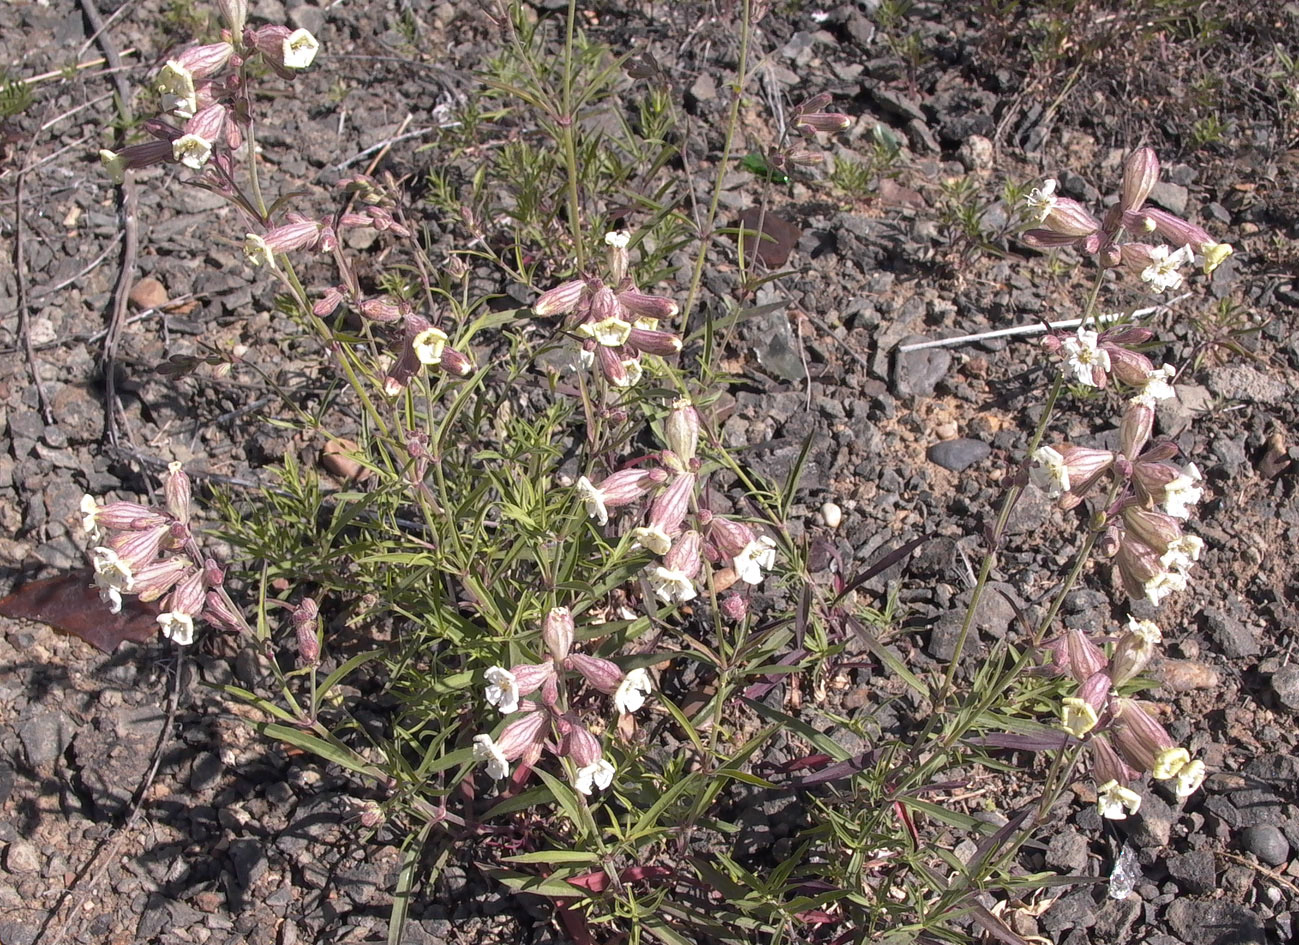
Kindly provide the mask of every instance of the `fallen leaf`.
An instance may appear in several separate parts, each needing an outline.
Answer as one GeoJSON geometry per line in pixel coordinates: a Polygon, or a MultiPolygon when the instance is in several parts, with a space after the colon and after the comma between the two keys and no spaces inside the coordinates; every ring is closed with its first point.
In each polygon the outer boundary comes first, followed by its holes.
{"type": "Polygon", "coordinates": [[[93,585],[93,570],[86,568],[24,585],[0,602],[0,615],[35,620],[77,637],[106,653],[112,653],[123,641],[144,642],[158,635],[159,629],[156,619],[159,610],[156,604],[144,604],[135,598],[124,598],[121,613],[112,614],[93,585]]]}
{"type": "Polygon", "coordinates": [[[779,268],[787,262],[802,233],[801,229],[769,211],[763,212],[758,208],[748,208],[740,214],[740,225],[746,232],[743,238],[744,252],[749,256],[755,255],[765,265],[771,268],[779,268]]]}

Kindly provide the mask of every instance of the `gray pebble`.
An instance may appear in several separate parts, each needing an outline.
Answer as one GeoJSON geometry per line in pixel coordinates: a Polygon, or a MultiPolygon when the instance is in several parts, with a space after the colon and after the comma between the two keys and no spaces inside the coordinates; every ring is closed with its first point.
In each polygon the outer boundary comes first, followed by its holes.
{"type": "Polygon", "coordinates": [[[41,864],[41,856],[35,845],[24,840],[19,840],[10,844],[6,852],[4,861],[5,869],[11,873],[29,873],[39,871],[41,864]]]}
{"type": "Polygon", "coordinates": [[[972,465],[988,457],[991,453],[991,447],[982,441],[970,438],[957,438],[933,444],[927,451],[927,456],[930,461],[943,468],[955,472],[960,472],[972,465]]]}
{"type": "Polygon", "coordinates": [[[1299,713],[1299,665],[1292,664],[1282,667],[1273,674],[1271,681],[1271,687],[1279,703],[1285,708],[1294,713],[1299,713]]]}
{"type": "Polygon", "coordinates": [[[1280,866],[1289,859],[1290,847],[1286,837],[1276,826],[1266,824],[1250,827],[1243,831],[1240,837],[1240,844],[1243,849],[1253,854],[1263,863],[1270,866],[1280,866]]]}

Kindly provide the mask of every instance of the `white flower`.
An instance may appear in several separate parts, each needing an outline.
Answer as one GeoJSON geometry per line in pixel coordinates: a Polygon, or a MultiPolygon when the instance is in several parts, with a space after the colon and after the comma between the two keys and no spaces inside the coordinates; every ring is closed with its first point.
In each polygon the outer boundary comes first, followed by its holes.
{"type": "Polygon", "coordinates": [[[1136,618],[1130,615],[1127,630],[1152,646],[1159,644],[1162,640],[1162,634],[1160,629],[1153,621],[1136,618]]]}
{"type": "Polygon", "coordinates": [[[1190,761],[1189,753],[1186,749],[1179,746],[1173,746],[1162,750],[1157,754],[1151,772],[1152,777],[1158,780],[1166,780],[1176,777],[1190,761]]]}
{"type": "Polygon", "coordinates": [[[1118,820],[1125,819],[1128,814],[1136,814],[1141,807],[1141,796],[1135,792],[1121,785],[1116,780],[1111,780],[1099,788],[1097,802],[1097,807],[1101,816],[1108,819],[1118,820]]]}
{"type": "Polygon", "coordinates": [[[1098,719],[1098,715],[1091,705],[1081,698],[1064,698],[1062,702],[1062,727],[1071,734],[1080,738],[1096,726],[1098,719]]]}
{"type": "Polygon", "coordinates": [[[93,540],[97,540],[101,534],[96,518],[99,507],[97,500],[89,494],[84,494],[80,505],[83,529],[93,540]]]}
{"type": "Polygon", "coordinates": [[[647,570],[647,578],[656,596],[665,603],[679,602],[683,603],[696,597],[697,593],[692,581],[681,572],[668,569],[662,566],[655,566],[647,570]]]}
{"type": "Polygon", "coordinates": [[[174,158],[180,163],[194,170],[199,170],[206,164],[212,153],[212,143],[198,135],[190,133],[177,138],[172,144],[174,158]]]}
{"type": "Polygon", "coordinates": [[[628,714],[634,713],[644,705],[645,697],[652,689],[650,678],[646,670],[642,668],[632,670],[625,675],[614,694],[613,700],[615,706],[619,713],[628,714]]]}
{"type": "Polygon", "coordinates": [[[1170,381],[1176,374],[1176,368],[1171,365],[1166,365],[1151,372],[1140,389],[1130,401],[1135,404],[1142,404],[1153,408],[1158,401],[1170,399],[1175,396],[1175,390],[1170,381]]]}
{"type": "Polygon", "coordinates": [[[1188,585],[1187,579],[1183,573],[1176,571],[1167,571],[1155,575],[1145,582],[1143,590],[1147,598],[1153,606],[1159,606],[1163,599],[1172,593],[1185,590],[1188,585]]]}
{"type": "Polygon", "coordinates": [[[1035,222],[1043,222],[1054,207],[1057,199],[1054,195],[1057,184],[1056,179],[1046,179],[1040,188],[1033,189],[1024,199],[1024,205],[1035,222]]]}
{"type": "Polygon", "coordinates": [[[632,537],[636,546],[643,547],[654,554],[662,556],[667,554],[671,547],[671,538],[659,528],[652,526],[635,528],[632,532],[632,537]]]}
{"type": "Polygon", "coordinates": [[[117,588],[101,584],[97,579],[96,584],[98,588],[98,593],[101,601],[109,606],[110,613],[117,614],[121,612],[122,606],[122,597],[121,593],[117,588]]]}
{"type": "Polygon", "coordinates": [[[292,69],[303,69],[308,67],[312,62],[319,48],[319,43],[307,29],[298,29],[286,36],[283,41],[282,50],[284,67],[292,69]]]}
{"type": "Polygon", "coordinates": [[[1203,480],[1196,464],[1192,463],[1184,467],[1180,475],[1167,484],[1164,491],[1164,506],[1168,515],[1184,520],[1188,519],[1192,506],[1200,501],[1204,490],[1195,484],[1203,480]]]}
{"type": "Polygon", "coordinates": [[[485,676],[489,684],[486,689],[486,698],[489,703],[498,707],[503,714],[509,714],[518,710],[519,704],[519,690],[517,678],[508,670],[499,666],[493,666],[486,671],[485,676]]]}
{"type": "Polygon", "coordinates": [[[588,517],[595,519],[599,525],[603,526],[608,524],[608,511],[605,505],[603,494],[587,477],[583,476],[576,482],[576,488],[586,510],[588,517]]]}
{"type": "Polygon", "coordinates": [[[94,547],[91,552],[96,584],[102,588],[110,588],[129,593],[134,589],[134,576],[128,563],[117,555],[110,547],[94,547]]]}
{"type": "Polygon", "coordinates": [[[159,73],[157,80],[157,89],[161,93],[163,110],[176,113],[180,117],[190,118],[197,110],[197,100],[194,76],[190,70],[176,60],[169,60],[159,73]]]}
{"type": "Polygon", "coordinates": [[[1080,326],[1075,337],[1064,338],[1061,349],[1064,354],[1066,371],[1072,372],[1079,383],[1088,386],[1098,386],[1094,370],[1099,367],[1103,372],[1108,372],[1111,366],[1109,353],[1097,346],[1098,333],[1080,326]]]}
{"type": "Polygon", "coordinates": [[[596,322],[586,322],[577,327],[576,332],[580,335],[594,339],[597,343],[607,347],[618,347],[624,344],[629,338],[632,328],[632,324],[616,316],[610,316],[602,321],[596,322]]]}
{"type": "Polygon", "coordinates": [[[601,758],[590,764],[577,770],[574,786],[578,791],[585,795],[589,795],[594,787],[598,789],[606,789],[611,783],[616,769],[607,759],[601,758]]]}
{"type": "Polygon", "coordinates": [[[416,335],[412,341],[412,348],[418,360],[424,365],[435,365],[440,363],[443,352],[449,339],[445,333],[435,328],[428,328],[416,335]]]}
{"type": "Polygon", "coordinates": [[[763,536],[752,541],[732,559],[732,566],[737,576],[746,583],[755,585],[761,583],[763,570],[771,570],[775,564],[775,541],[769,537],[763,536]]]}
{"type": "Polygon", "coordinates": [[[1194,535],[1184,535],[1170,544],[1160,559],[1164,567],[1185,574],[1199,558],[1204,546],[1203,540],[1194,535]]]}
{"type": "Polygon", "coordinates": [[[628,388],[636,386],[641,380],[643,376],[643,367],[641,362],[638,358],[633,358],[622,361],[625,374],[624,378],[616,382],[615,385],[621,388],[628,388]]]}
{"type": "Polygon", "coordinates": [[[604,239],[605,244],[616,249],[626,249],[630,242],[630,233],[625,230],[619,230],[606,233],[604,239]]]}
{"type": "Polygon", "coordinates": [[[1159,245],[1151,248],[1152,261],[1141,274],[1142,280],[1150,284],[1155,292],[1179,288],[1183,279],[1177,268],[1193,263],[1194,253],[1188,245],[1171,252],[1166,245],[1159,245]]]}
{"type": "Polygon", "coordinates": [[[260,266],[265,265],[271,268],[275,268],[275,254],[264,238],[256,234],[248,233],[245,238],[243,249],[245,255],[252,266],[260,266]]]}
{"type": "Polygon", "coordinates": [[[194,630],[193,618],[187,614],[179,612],[170,612],[161,614],[156,618],[161,627],[162,633],[169,639],[181,645],[188,645],[192,643],[194,630]]]}
{"type": "Polygon", "coordinates": [[[120,184],[124,182],[128,162],[125,156],[108,149],[100,149],[99,154],[101,162],[105,167],[114,183],[120,184]]]}
{"type": "Polygon", "coordinates": [[[1056,498],[1071,489],[1071,479],[1063,455],[1052,447],[1044,446],[1034,451],[1032,458],[1037,465],[1030,468],[1030,481],[1049,497],[1056,498]]]}
{"type": "Polygon", "coordinates": [[[1175,794],[1179,799],[1187,797],[1194,793],[1200,786],[1205,778],[1206,772],[1204,763],[1198,759],[1186,762],[1176,774],[1175,794]]]}
{"type": "Polygon", "coordinates": [[[486,769],[491,778],[499,780],[509,775],[509,763],[502,751],[496,745],[489,734],[481,734],[474,737],[473,755],[476,761],[486,761],[486,769]]]}

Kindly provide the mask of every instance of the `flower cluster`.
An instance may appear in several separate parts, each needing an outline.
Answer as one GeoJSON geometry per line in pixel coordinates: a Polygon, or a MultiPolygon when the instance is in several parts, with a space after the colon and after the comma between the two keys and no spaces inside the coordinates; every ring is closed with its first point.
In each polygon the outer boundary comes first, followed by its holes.
{"type": "Polygon", "coordinates": [[[1118,326],[1099,333],[1080,328],[1076,336],[1048,340],[1048,346],[1066,353],[1065,370],[1092,386],[1104,387],[1112,377],[1135,392],[1128,402],[1120,424],[1120,443],[1117,451],[1063,443],[1039,447],[1032,455],[1031,481],[1064,508],[1075,507],[1093,492],[1105,497],[1106,536],[1102,548],[1112,557],[1126,593],[1133,598],[1145,598],[1157,607],[1169,593],[1186,589],[1188,572],[1203,550],[1202,539],[1184,533],[1182,525],[1202,495],[1201,476],[1195,464],[1176,465],[1170,462],[1179,449],[1168,440],[1151,443],[1156,401],[1173,396],[1171,366],[1157,368],[1133,346],[1149,341],[1151,333],[1145,328],[1118,326]]]}
{"type": "Polygon", "coordinates": [[[1140,673],[1151,659],[1163,636],[1155,623],[1130,617],[1127,629],[1116,638],[1109,656],[1081,630],[1071,630],[1047,644],[1053,671],[1070,676],[1080,685],[1075,695],[1062,700],[1061,715],[1063,729],[1086,743],[1093,777],[1098,787],[1098,809],[1103,817],[1120,820],[1139,809],[1142,797],[1129,785],[1145,775],[1170,783],[1177,798],[1186,798],[1200,786],[1206,773],[1203,761],[1191,759],[1187,750],[1176,743],[1144,704],[1118,695],[1117,689],[1140,673]]]}
{"type": "Polygon", "coordinates": [[[94,543],[90,553],[101,598],[114,614],[121,611],[123,595],[132,595],[147,603],[165,597],[164,611],[156,618],[164,635],[182,645],[192,643],[195,620],[201,618],[225,626],[233,622],[223,598],[212,590],[223,582],[223,571],[210,559],[198,565],[193,551],[196,547],[189,528],[190,484],[179,463],[172,463],[164,483],[165,507],[160,509],[124,501],[102,504],[87,494],[82,501],[83,527],[94,543]]]}
{"type": "Polygon", "coordinates": [[[680,308],[669,298],[643,293],[635,284],[628,272],[629,233],[619,231],[606,234],[611,285],[594,276],[567,281],[543,293],[533,305],[533,313],[541,317],[568,315],[567,327],[580,341],[583,366],[597,365],[609,383],[616,387],[624,388],[636,385],[643,375],[643,355],[669,356],[680,352],[683,343],[678,335],[658,329],[660,322],[676,315],[680,308]]]}
{"type": "Polygon", "coordinates": [[[241,147],[251,114],[245,67],[256,60],[290,81],[297,71],[310,66],[320,45],[309,31],[271,24],[254,29],[245,27],[246,4],[239,2],[217,3],[225,27],[221,43],[188,46],[166,61],[154,81],[167,119],[153,118],[143,124],[152,140],[116,151],[100,150],[100,159],[116,182],[122,182],[126,170],[173,162],[197,171],[213,163],[218,167],[209,182],[218,189],[226,187],[231,175],[232,153],[241,147]]]}
{"type": "Polygon", "coordinates": [[[612,695],[615,709],[620,714],[632,714],[642,707],[652,686],[646,669],[625,671],[609,660],[571,651],[576,626],[568,608],[557,607],[551,610],[543,622],[542,639],[548,653],[539,663],[523,663],[510,668],[492,666],[486,673],[486,700],[512,719],[497,738],[482,733],[474,738],[474,758],[485,762],[488,773],[496,780],[508,776],[512,761],[527,769],[537,763],[544,749],[573,762],[575,772],[574,787],[583,794],[610,786],[616,769],[605,756],[598,736],[569,708],[570,684],[580,680],[602,693],[612,695]]]}
{"type": "Polygon", "coordinates": [[[775,565],[775,543],[770,537],[758,536],[750,526],[702,507],[697,451],[700,426],[697,409],[685,398],[674,402],[664,423],[664,440],[667,448],[650,458],[662,465],[643,465],[621,470],[596,483],[585,477],[578,479],[577,490],[589,516],[602,526],[608,525],[611,508],[627,507],[640,514],[643,524],[630,526],[633,543],[660,557],[661,561],[648,567],[645,576],[656,597],[665,603],[689,601],[697,596],[696,584],[705,560],[727,565],[713,577],[713,585],[723,590],[738,580],[755,585],[761,583],[763,572],[775,565]]]}
{"type": "Polygon", "coordinates": [[[1123,269],[1139,277],[1156,292],[1179,287],[1183,278],[1179,270],[1199,256],[1206,274],[1211,273],[1233,250],[1229,244],[1217,242],[1201,227],[1158,208],[1146,206],[1146,202],[1159,177],[1159,162],[1152,148],[1140,148],[1126,160],[1118,202],[1099,220],[1078,201],[1056,195],[1056,180],[1049,179],[1026,196],[1023,209],[1039,227],[1027,230],[1021,238],[1030,247],[1045,249],[1071,246],[1098,259],[1103,267],[1123,269]],[[1128,238],[1148,236],[1155,233],[1167,243],[1152,244],[1128,238]]]}

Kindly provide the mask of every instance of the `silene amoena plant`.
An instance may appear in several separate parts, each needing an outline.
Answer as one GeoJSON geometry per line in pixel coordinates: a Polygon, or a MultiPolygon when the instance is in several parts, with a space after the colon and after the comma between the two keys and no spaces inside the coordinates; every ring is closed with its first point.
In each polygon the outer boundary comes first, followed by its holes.
{"type": "MultiPolygon", "coordinates": [[[[188,647],[200,625],[245,638],[262,658],[260,687],[224,689],[262,712],[258,730],[352,773],[360,824],[405,851],[392,923],[398,938],[409,895],[467,843],[501,888],[549,896],[568,931],[676,942],[908,941],[982,928],[1019,941],[989,905],[1069,880],[1024,870],[1015,855],[1085,770],[1103,818],[1137,814],[1147,778],[1183,799],[1199,787],[1206,769],[1167,733],[1162,707],[1138,698],[1162,633],[1156,621],[1135,615],[1099,635],[1060,625],[1061,602],[1095,562],[1109,562],[1117,594],[1152,609],[1191,589],[1204,543],[1189,530],[1205,487],[1193,459],[1154,434],[1156,403],[1175,394],[1177,366],[1151,361],[1157,329],[1098,306],[1103,290],[1175,290],[1196,258],[1208,274],[1232,251],[1201,228],[1146,203],[1160,168],[1148,147],[1127,159],[1117,202],[1098,217],[1045,181],[1025,199],[1026,246],[1071,249],[1095,260],[1098,276],[1076,332],[1048,336],[1042,353],[1057,363],[1042,417],[994,519],[952,661],[931,679],[912,670],[886,642],[894,617],[865,603],[864,582],[906,552],[853,577],[813,580],[806,547],[786,527],[798,469],[785,486],[763,482],[722,445],[716,408],[727,381],[718,364],[737,316],[699,305],[706,266],[737,248],[717,228],[721,182],[738,154],[740,105],[751,77],[755,15],[743,4],[733,99],[709,204],[685,217],[665,140],[596,139],[579,118],[639,100],[643,127],[677,121],[666,77],[649,58],[621,59],[577,31],[573,3],[560,23],[529,23],[517,6],[493,11],[506,48],[485,79],[500,108],[540,130],[539,144],[500,156],[536,171],[529,180],[496,180],[506,196],[474,193],[458,215],[464,246],[435,264],[408,192],[390,178],[359,174],[339,181],[332,211],[311,211],[301,194],[265,204],[256,129],[275,116],[259,89],[315,65],[320,45],[306,30],[251,25],[243,2],[223,0],[221,41],[176,50],[152,79],[163,111],[141,125],[148,140],[100,155],[113,178],[159,165],[230,201],[244,225],[219,233],[277,285],[281,315],[314,338],[349,392],[351,453],[367,484],[326,496],[314,474],[286,455],[278,489],[243,499],[213,493],[235,561],[213,560],[191,515],[191,481],[176,463],[164,480],[164,507],[86,499],[83,510],[100,594],[116,610],[125,594],[162,602],[161,633],[188,647]],[[1079,553],[1038,615],[962,678],[963,652],[1016,503],[1027,487],[1044,491],[1080,528],[1079,553]],[[817,688],[852,654],[883,667],[918,706],[914,726],[885,731],[779,696],[804,676],[817,688]],[[1007,771],[1006,749],[1028,752],[1040,788],[990,824],[943,800],[977,771],[1007,771]],[[1117,447],[1049,439],[1060,396],[1080,386],[1117,393],[1117,447]],[[740,813],[758,794],[795,790],[802,800],[788,840],[754,855],[735,852],[740,813]],[[381,278],[364,277],[343,236],[354,227],[376,230],[391,248],[381,278]],[[525,286],[529,308],[501,311],[475,290],[474,270],[525,286]],[[683,292],[660,287],[669,254],[689,246],[695,259],[683,292]],[[613,153],[664,182],[631,202],[613,153]],[[839,732],[868,737],[863,751],[845,749],[839,732]],[[974,839],[973,856],[953,853],[960,836],[974,839]]],[[[852,123],[820,94],[793,108],[765,161],[793,172],[817,164],[826,138],[852,123]]],[[[328,417],[296,409],[302,429],[322,429],[328,417]]]]}

